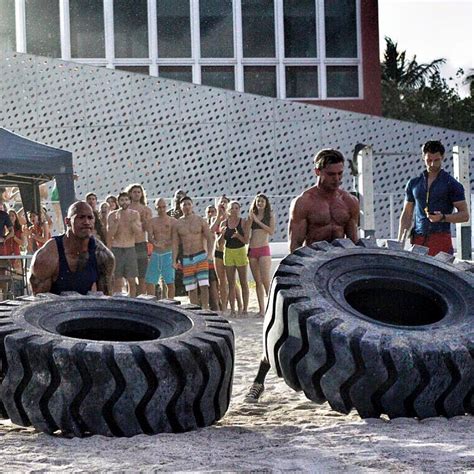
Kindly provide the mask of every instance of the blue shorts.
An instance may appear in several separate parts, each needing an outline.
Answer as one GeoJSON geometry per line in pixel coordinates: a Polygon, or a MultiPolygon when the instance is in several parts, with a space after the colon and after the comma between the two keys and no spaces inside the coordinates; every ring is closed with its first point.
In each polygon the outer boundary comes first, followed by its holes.
{"type": "Polygon", "coordinates": [[[147,267],[145,278],[146,283],[157,285],[161,276],[167,285],[174,284],[175,278],[175,270],[172,264],[172,253],[171,251],[160,253],[153,251],[147,267]]]}

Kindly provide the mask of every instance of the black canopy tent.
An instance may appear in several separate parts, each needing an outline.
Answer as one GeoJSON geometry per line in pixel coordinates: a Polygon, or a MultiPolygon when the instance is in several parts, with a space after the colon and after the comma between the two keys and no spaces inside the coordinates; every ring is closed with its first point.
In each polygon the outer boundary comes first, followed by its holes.
{"type": "Polygon", "coordinates": [[[59,195],[61,210],[65,217],[68,208],[75,200],[72,157],[72,152],[48,146],[25,138],[3,128],[0,128],[0,186],[18,186],[25,211],[32,211],[39,212],[41,204],[40,202],[39,185],[55,179],[59,195]]]}

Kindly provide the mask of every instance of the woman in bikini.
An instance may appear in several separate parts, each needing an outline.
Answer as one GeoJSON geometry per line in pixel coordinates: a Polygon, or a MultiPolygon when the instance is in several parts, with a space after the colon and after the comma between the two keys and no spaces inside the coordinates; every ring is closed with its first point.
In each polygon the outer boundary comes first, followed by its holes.
{"type": "Polygon", "coordinates": [[[259,316],[263,316],[265,311],[265,296],[268,296],[270,284],[271,257],[269,241],[275,230],[275,218],[268,198],[263,194],[259,193],[254,199],[250,209],[247,224],[250,237],[248,255],[252,274],[256,284],[256,290],[259,307],[259,316]]]}

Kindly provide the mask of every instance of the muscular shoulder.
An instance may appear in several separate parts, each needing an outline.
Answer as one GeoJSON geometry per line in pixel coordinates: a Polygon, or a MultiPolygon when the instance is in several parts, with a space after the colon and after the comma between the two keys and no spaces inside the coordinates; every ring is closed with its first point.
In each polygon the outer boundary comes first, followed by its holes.
{"type": "Polygon", "coordinates": [[[307,214],[313,203],[316,197],[315,193],[314,188],[309,188],[302,193],[293,200],[290,207],[293,215],[297,215],[301,216],[307,214]]]}
{"type": "Polygon", "coordinates": [[[418,185],[420,184],[420,183],[423,179],[424,178],[423,175],[419,175],[408,180],[408,181],[406,185],[406,189],[412,189],[418,185]]]}
{"type": "Polygon", "coordinates": [[[340,190],[342,199],[346,202],[350,209],[359,208],[359,201],[355,196],[348,192],[344,190],[340,190]]]}
{"type": "Polygon", "coordinates": [[[50,275],[54,274],[57,270],[58,266],[59,257],[56,243],[54,239],[50,239],[35,253],[32,260],[32,264],[31,271],[33,274],[50,275]]]}
{"type": "Polygon", "coordinates": [[[208,225],[206,219],[200,216],[196,215],[194,216],[194,221],[196,226],[204,226],[208,227],[208,225]]]}
{"type": "Polygon", "coordinates": [[[95,253],[97,262],[99,269],[103,269],[107,272],[105,273],[112,272],[115,264],[115,259],[113,254],[101,241],[96,239],[96,246],[95,253]]]}

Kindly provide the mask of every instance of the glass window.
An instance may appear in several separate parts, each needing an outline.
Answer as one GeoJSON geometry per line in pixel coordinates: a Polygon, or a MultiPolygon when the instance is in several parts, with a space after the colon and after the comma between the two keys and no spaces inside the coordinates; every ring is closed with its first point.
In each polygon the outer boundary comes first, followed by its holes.
{"type": "Polygon", "coordinates": [[[315,0],[284,0],[284,28],[285,50],[285,57],[291,57],[304,58],[317,56],[316,43],[316,25],[315,0]]]}
{"type": "Polygon", "coordinates": [[[103,2],[99,0],[70,0],[70,22],[71,44],[71,55],[75,58],[105,58],[104,22],[103,2]]]}
{"type": "Polygon", "coordinates": [[[235,90],[234,66],[203,66],[201,69],[201,81],[203,85],[204,85],[226,89],[235,90]]]}
{"type": "Polygon", "coordinates": [[[159,76],[165,78],[187,82],[192,82],[192,66],[159,66],[159,76]]]}
{"type": "Polygon", "coordinates": [[[54,57],[61,57],[60,36],[59,2],[52,2],[49,0],[26,0],[25,4],[26,12],[26,34],[27,52],[33,54],[54,57]]]}
{"type": "Polygon", "coordinates": [[[148,75],[149,73],[149,67],[147,66],[116,66],[115,69],[135,73],[144,74],[148,75]]]}
{"type": "Polygon", "coordinates": [[[276,71],[275,67],[261,66],[248,66],[244,68],[244,86],[245,92],[250,93],[273,97],[276,97],[276,71]]]}
{"type": "Polygon", "coordinates": [[[15,18],[15,0],[0,0],[0,52],[15,51],[16,49],[15,18]]]}
{"type": "Polygon", "coordinates": [[[115,52],[115,57],[120,58],[139,58],[148,57],[148,33],[147,0],[135,0],[131,2],[128,0],[114,0],[114,30],[115,52]]]}
{"type": "Polygon", "coordinates": [[[357,39],[356,16],[356,0],[325,0],[325,24],[326,46],[326,56],[333,58],[353,58],[357,57],[357,39]]]}
{"type": "Polygon", "coordinates": [[[158,51],[158,56],[162,58],[168,58],[191,57],[191,42],[190,19],[190,4],[189,0],[158,0],[157,5],[158,51]]]}
{"type": "Polygon", "coordinates": [[[201,57],[234,57],[233,42],[233,21],[232,0],[200,0],[199,4],[200,16],[201,57]]]}
{"type": "Polygon", "coordinates": [[[286,97],[295,98],[314,98],[318,97],[318,68],[315,66],[288,66],[285,71],[286,73],[286,97]]]}
{"type": "Polygon", "coordinates": [[[327,97],[359,97],[358,76],[358,70],[357,66],[331,66],[327,68],[327,97]]]}
{"type": "Polygon", "coordinates": [[[243,47],[243,57],[275,57],[275,43],[274,20],[274,5],[273,0],[242,0],[242,25],[243,47]]]}

